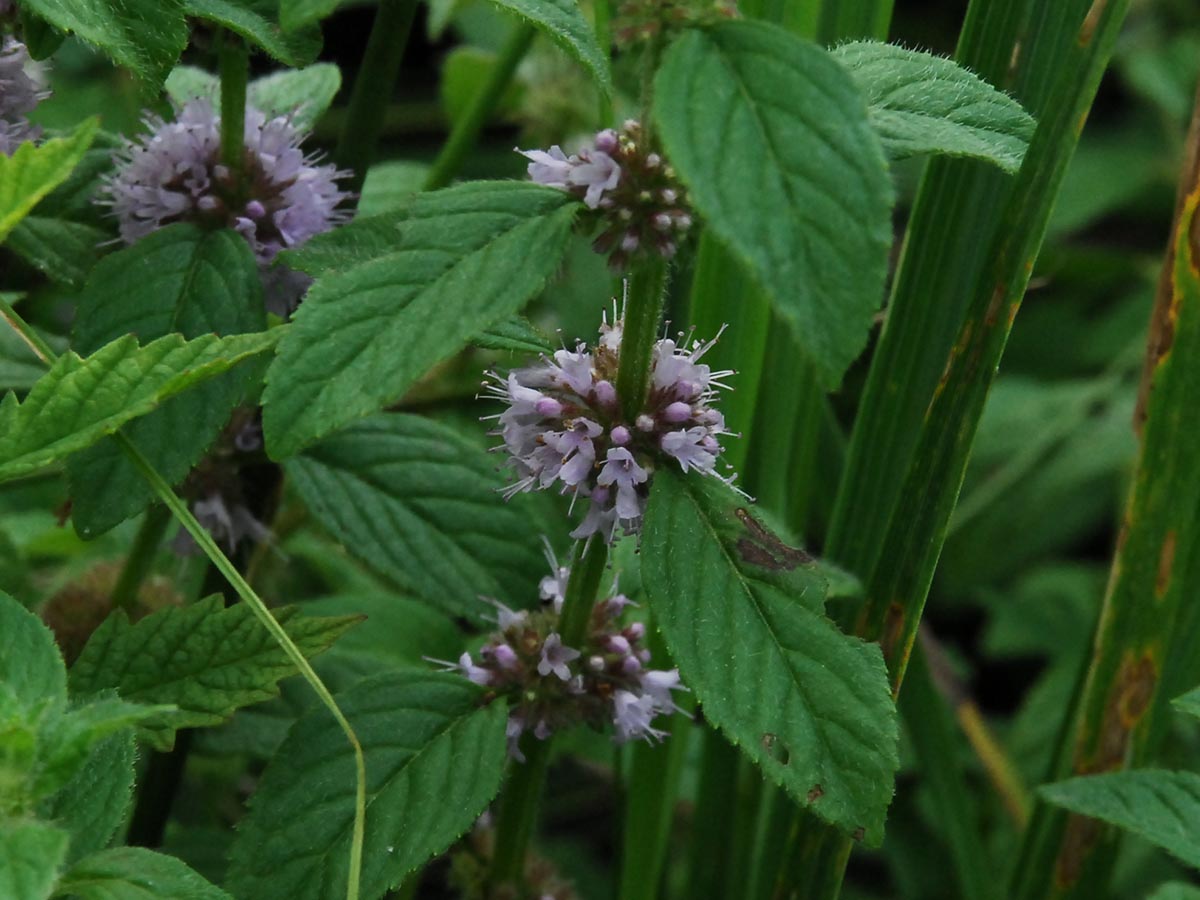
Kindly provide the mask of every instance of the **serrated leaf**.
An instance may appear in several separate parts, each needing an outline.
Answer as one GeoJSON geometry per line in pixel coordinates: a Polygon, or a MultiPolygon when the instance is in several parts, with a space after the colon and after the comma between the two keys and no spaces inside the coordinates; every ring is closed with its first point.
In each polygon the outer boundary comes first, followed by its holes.
{"type": "Polygon", "coordinates": [[[374,165],[368,170],[359,200],[358,219],[395,211],[402,208],[411,197],[422,190],[430,169],[429,163],[408,160],[388,160],[374,165]]]}
{"type": "Polygon", "coordinates": [[[612,80],[607,50],[599,45],[595,34],[576,0],[490,0],[494,5],[514,13],[537,28],[588,69],[604,94],[612,94],[612,80]]]}
{"type": "Polygon", "coordinates": [[[342,0],[280,0],[280,19],[282,27],[287,31],[292,31],[309,25],[327,17],[334,11],[342,0]]]}
{"type": "Polygon", "coordinates": [[[92,747],[87,758],[68,782],[42,805],[41,816],[51,820],[71,833],[67,863],[74,862],[91,853],[104,849],[123,822],[131,805],[135,774],[136,746],[134,731],[130,728],[109,736],[92,747]]]}
{"type": "Polygon", "coordinates": [[[867,100],[870,119],[891,159],[900,159],[923,154],[939,154],[980,159],[1013,173],[1019,168],[1036,123],[1015,99],[1000,91],[952,60],[884,43],[867,41],[844,44],[831,51],[836,59],[847,68],[867,100]]]}
{"type": "MultiPolygon", "coordinates": [[[[177,332],[190,339],[209,333],[225,335],[258,332],[266,327],[261,284],[255,259],[245,240],[233,230],[206,231],[188,223],[173,224],[105,258],[98,264],[80,297],[73,332],[73,348],[88,354],[129,333],[143,342],[177,332]]],[[[181,481],[219,435],[247,389],[247,373],[241,369],[210,380],[127,426],[124,432],[170,484],[181,481]]],[[[116,442],[104,441],[71,458],[67,464],[74,526],[81,535],[92,538],[143,510],[154,498],[151,490],[116,442]]]]}
{"type": "Polygon", "coordinates": [[[254,80],[248,86],[247,97],[248,103],[269,117],[290,116],[294,125],[301,129],[311,129],[329,107],[341,86],[341,73],[337,66],[329,63],[317,63],[301,69],[285,70],[254,80]]]}
{"type": "Polygon", "coordinates": [[[821,611],[825,587],[814,559],[782,543],[754,519],[736,495],[713,479],[683,476],[665,468],[657,471],[647,510],[642,548],[642,581],[657,623],[687,686],[697,695],[706,719],[720,729],[798,802],[851,834],[860,831],[870,844],[879,843],[898,765],[896,714],[879,646],[843,634],[821,611]]]}
{"type": "Polygon", "coordinates": [[[39,750],[38,765],[28,789],[34,800],[41,800],[60,790],[80,771],[93,747],[106,738],[140,722],[169,712],[169,706],[146,706],[127,702],[112,696],[102,696],[77,705],[66,711],[53,711],[41,721],[38,738],[39,750]]]}
{"type": "Polygon", "coordinates": [[[762,22],[740,21],[686,33],[667,50],[655,81],[654,114],[669,159],[689,188],[690,199],[714,234],[741,258],[769,296],[828,387],[837,387],[846,369],[862,350],[882,299],[892,233],[890,217],[892,190],[884,154],[868,118],[866,104],[849,75],[824,49],[762,22]]]}
{"type": "Polygon", "coordinates": [[[315,29],[284,32],[278,26],[245,4],[232,0],[183,0],[187,15],[215,23],[231,30],[285,65],[296,67],[306,66],[314,61],[319,53],[322,45],[320,31],[315,29]]]}
{"type": "Polygon", "coordinates": [[[113,342],[85,359],[71,352],[61,356],[19,404],[11,393],[0,404],[0,481],[23,476],[96,442],[135,418],[150,412],[169,398],[230,369],[246,359],[271,349],[278,337],[276,332],[219,338],[210,334],[188,342],[174,334],[141,347],[132,336],[113,342]]]}
{"type": "Polygon", "coordinates": [[[1098,819],[1131,832],[1161,848],[1191,866],[1200,868],[1200,775],[1190,772],[1142,769],[1123,771],[1073,778],[1038,788],[1038,793],[1047,801],[1075,813],[1098,819]]]}
{"type": "Polygon", "coordinates": [[[98,120],[93,118],[85,121],[69,137],[52,139],[39,145],[29,142],[22,143],[11,156],[0,155],[0,243],[4,242],[12,230],[34,207],[46,195],[69,176],[94,138],[98,127],[98,120]]]}
{"type": "Polygon", "coordinates": [[[524,353],[551,353],[554,347],[547,337],[523,317],[517,316],[512,319],[499,323],[476,336],[472,342],[475,346],[487,349],[524,353]]]}
{"type": "Polygon", "coordinates": [[[55,892],[56,897],[73,897],[79,900],[234,900],[229,894],[212,884],[177,858],[140,847],[121,847],[93,854],[74,865],[62,878],[55,892]]]}
{"type": "Polygon", "coordinates": [[[0,683],[27,721],[36,721],[44,711],[65,705],[67,694],[67,681],[65,665],[52,633],[40,619],[6,594],[0,593],[0,683]]]}
{"type": "Polygon", "coordinates": [[[187,43],[188,33],[182,0],[48,0],[22,0],[22,11],[32,11],[62,31],[73,33],[83,40],[96,46],[118,63],[127,67],[144,80],[156,84],[161,83],[177,60],[187,43]]]}
{"type": "Polygon", "coordinates": [[[66,853],[68,836],[65,832],[50,825],[32,820],[0,820],[0,896],[8,900],[46,900],[50,897],[58,872],[66,853]]]}
{"type": "Polygon", "coordinates": [[[519,608],[537,595],[537,584],[545,569],[537,531],[524,506],[505,503],[500,492],[505,483],[488,456],[450,429],[415,415],[381,414],[357,424],[317,444],[284,464],[290,481],[318,520],[356,556],[441,609],[478,619],[489,610],[479,596],[491,596],[519,608]]]}
{"type": "MultiPolygon", "coordinates": [[[[362,896],[377,898],[467,830],[496,794],[504,771],[506,710],[502,701],[483,706],[484,691],[465,679],[451,674],[410,672],[384,674],[365,680],[338,696],[339,705],[362,743],[368,777],[366,835],[363,857],[362,896]]],[[[344,893],[354,807],[354,759],[342,731],[327,711],[319,708],[300,718],[263,774],[232,850],[228,883],[234,895],[262,900],[324,900],[344,893]]]]}
{"type": "MultiPolygon", "coordinates": [[[[402,395],[431,366],[461,349],[478,331],[510,316],[545,285],[564,252],[577,205],[560,191],[518,182],[475,182],[416,197],[395,220],[392,242],[382,255],[363,261],[355,255],[348,268],[319,277],[297,311],[267,375],[263,427],[269,452],[277,459],[287,458],[313,441],[375,411],[402,395]]],[[[359,231],[352,225],[339,231],[359,231]]]]}
{"type": "MultiPolygon", "coordinates": [[[[69,673],[72,695],[89,695],[112,688],[125,700],[146,704],[173,704],[177,709],[146,724],[142,733],[156,748],[170,748],[176,728],[208,726],[220,723],[236,709],[278,695],[277,681],[296,672],[295,666],[245,603],[226,608],[218,595],[185,607],[167,607],[131,624],[123,612],[115,612],[95,631],[69,673]]],[[[330,646],[357,619],[303,617],[293,607],[275,610],[276,617],[305,656],[314,656],[330,646]]]]}
{"type": "Polygon", "coordinates": [[[6,246],[51,279],[71,287],[80,287],[100,255],[99,245],[109,238],[104,230],[89,224],[33,215],[23,218],[8,235],[6,246]]]}

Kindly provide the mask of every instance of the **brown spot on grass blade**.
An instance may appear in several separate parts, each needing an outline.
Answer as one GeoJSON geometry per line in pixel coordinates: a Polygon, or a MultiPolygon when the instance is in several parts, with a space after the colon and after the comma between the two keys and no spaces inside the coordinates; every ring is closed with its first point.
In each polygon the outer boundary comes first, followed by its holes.
{"type": "Polygon", "coordinates": [[[1158,568],[1155,584],[1155,594],[1158,599],[1162,599],[1169,587],[1176,553],[1177,539],[1175,530],[1170,530],[1165,534],[1160,550],[1158,568]]]}
{"type": "Polygon", "coordinates": [[[755,519],[745,508],[738,508],[734,513],[750,535],[739,538],[736,545],[738,553],[744,561],[757,566],[775,571],[789,571],[812,562],[812,557],[803,550],[789,546],[755,519]]]}

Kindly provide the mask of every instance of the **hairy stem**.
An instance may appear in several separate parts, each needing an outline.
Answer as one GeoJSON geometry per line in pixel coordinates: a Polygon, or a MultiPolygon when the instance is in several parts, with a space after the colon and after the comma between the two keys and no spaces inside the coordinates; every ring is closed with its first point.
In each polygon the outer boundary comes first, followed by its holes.
{"type": "Polygon", "coordinates": [[[628,300],[625,310],[616,388],[625,418],[631,425],[644,406],[648,388],[653,347],[656,340],[663,308],[667,275],[667,262],[659,256],[655,255],[639,263],[632,271],[628,280],[628,300]]]}
{"type": "MultiPolygon", "coordinates": [[[[550,756],[551,740],[529,740],[523,741],[526,757],[524,762],[513,766],[513,772],[501,795],[496,826],[496,843],[489,880],[493,887],[505,884],[519,885],[523,877],[525,859],[536,821],[550,756]]],[[[580,647],[585,638],[608,554],[608,545],[599,539],[578,545],[565,593],[559,632],[564,646],[580,647]]]]}
{"type": "Polygon", "coordinates": [[[220,100],[221,120],[220,125],[221,161],[233,174],[235,183],[242,173],[245,153],[244,148],[244,130],[249,64],[247,47],[241,37],[223,31],[218,38],[218,63],[220,79],[220,100]]]}
{"type": "Polygon", "coordinates": [[[361,66],[355,79],[347,115],[334,156],[339,165],[351,173],[347,181],[348,190],[356,193],[361,190],[368,169],[374,159],[386,108],[394,90],[404,49],[407,43],[417,5],[416,0],[380,0],[361,66]]]}
{"type": "Polygon", "coordinates": [[[502,48],[498,57],[482,86],[472,97],[468,106],[454,124],[425,181],[424,190],[433,190],[446,186],[459,170],[467,154],[474,146],[484,126],[511,82],[516,69],[529,50],[536,33],[532,25],[521,23],[515,27],[502,48]]]}
{"type": "Polygon", "coordinates": [[[150,571],[158,548],[170,518],[169,511],[163,506],[155,504],[146,511],[112,592],[112,606],[132,614],[136,606],[138,593],[145,578],[150,571]]]}

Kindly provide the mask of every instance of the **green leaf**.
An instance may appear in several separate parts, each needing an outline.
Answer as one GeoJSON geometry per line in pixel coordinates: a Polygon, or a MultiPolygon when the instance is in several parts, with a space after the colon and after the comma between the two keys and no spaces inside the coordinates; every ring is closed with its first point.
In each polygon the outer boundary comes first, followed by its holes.
{"type": "Polygon", "coordinates": [[[318,63],[301,69],[285,70],[254,80],[248,85],[247,102],[270,117],[289,116],[298,129],[311,129],[329,107],[341,86],[341,74],[337,66],[329,63],[318,63]]]}
{"type": "Polygon", "coordinates": [[[6,246],[53,280],[71,287],[80,287],[100,255],[100,245],[110,237],[104,230],[89,224],[61,219],[30,215],[21,220],[7,238],[6,246]]]}
{"type": "Polygon", "coordinates": [[[416,600],[382,590],[372,590],[353,593],[341,593],[305,602],[301,608],[310,615],[339,616],[366,616],[363,626],[348,631],[322,660],[337,659],[369,674],[388,669],[422,666],[426,657],[447,659],[456,658],[463,648],[463,634],[451,619],[416,600]]]}
{"type": "MultiPolygon", "coordinates": [[[[499,62],[499,53],[474,46],[463,45],[455,48],[444,59],[439,86],[439,91],[442,107],[451,124],[457,123],[467,111],[477,95],[484,89],[499,62]]],[[[509,117],[517,107],[524,92],[524,86],[515,79],[509,81],[504,91],[496,101],[491,113],[496,119],[502,120],[509,117]]]]}
{"type": "Polygon", "coordinates": [[[210,334],[188,342],[174,334],[140,347],[132,335],[113,342],[85,359],[72,352],[62,355],[19,404],[11,393],[0,404],[0,481],[23,476],[90,445],[135,418],[148,413],[169,398],[230,369],[246,359],[271,349],[279,335],[275,332],[220,338],[210,334]]]}
{"type": "MultiPolygon", "coordinates": [[[[236,709],[278,695],[277,681],[296,672],[295,666],[244,603],[225,608],[219,595],[188,606],[164,608],[132,624],[120,610],[109,617],[92,636],[69,673],[72,695],[89,695],[112,688],[124,699],[146,704],[173,704],[177,710],[147,723],[142,734],[160,749],[170,748],[176,728],[208,726],[220,723],[236,709]]],[[[276,617],[304,655],[312,657],[328,647],[358,619],[303,617],[294,607],[275,610],[276,617]]]]}
{"type": "Polygon", "coordinates": [[[774,780],[821,818],[876,845],[880,840],[898,763],[896,715],[879,646],[842,634],[822,613],[825,585],[813,558],[784,544],[754,519],[736,495],[713,479],[682,476],[667,468],[657,471],[648,507],[642,549],[642,580],[658,625],[687,686],[696,694],[707,720],[717,726],[774,780]]]}
{"type": "Polygon", "coordinates": [[[526,606],[537,594],[538,581],[545,571],[537,530],[525,507],[505,502],[500,492],[505,482],[485,453],[450,429],[415,415],[382,414],[357,424],[317,444],[284,464],[290,481],[318,520],[356,556],[443,610],[479,619],[489,610],[479,596],[495,597],[513,606],[526,606]]]}
{"type": "Polygon", "coordinates": [[[285,65],[296,67],[306,66],[315,60],[321,49],[321,31],[314,29],[284,33],[279,27],[242,2],[235,0],[183,0],[188,15],[218,24],[238,34],[285,65]]]}
{"type": "Polygon", "coordinates": [[[324,19],[334,11],[342,0],[280,0],[280,19],[282,27],[287,31],[293,31],[324,19]]]}
{"type": "Polygon", "coordinates": [[[1200,719],[1200,686],[1172,700],[1172,704],[1183,713],[1200,719]]]}
{"type": "MultiPolygon", "coordinates": [[[[264,428],[268,449],[277,460],[293,455],[305,445],[394,401],[433,365],[462,348],[477,332],[511,316],[546,284],[564,252],[577,205],[561,192],[523,182],[475,182],[417,197],[394,219],[390,242],[381,247],[383,254],[364,259],[358,251],[348,255],[347,268],[318,278],[295,315],[268,373],[264,397],[264,428]]],[[[341,247],[362,232],[353,225],[342,229],[341,247]]],[[[362,231],[379,227],[369,219],[362,231]]]]}
{"type": "Polygon", "coordinates": [[[741,258],[764,288],[829,387],[834,387],[865,345],[874,316],[882,300],[892,234],[890,216],[892,192],[883,150],[868,120],[866,105],[848,73],[824,50],[763,22],[741,21],[683,34],[667,51],[655,81],[654,114],[671,163],[688,186],[690,198],[713,232],[741,258]]]}
{"type": "Polygon", "coordinates": [[[98,127],[98,119],[85,120],[70,137],[52,139],[40,145],[27,142],[19,146],[11,156],[0,155],[0,243],[4,242],[11,231],[34,207],[46,195],[69,176],[94,138],[98,127]]]}
{"type": "MultiPolygon", "coordinates": [[[[102,259],[79,298],[72,344],[79,353],[90,353],[130,333],[143,342],[177,332],[190,339],[209,333],[227,335],[262,331],[266,325],[258,267],[245,239],[232,230],[206,231],[191,224],[176,223],[102,259]]],[[[247,390],[247,371],[240,369],[210,380],[127,426],[125,434],[148,458],[170,484],[182,480],[220,434],[247,390]]],[[[74,527],[82,536],[93,537],[143,510],[153,499],[152,491],[116,442],[103,441],[67,461],[74,527]]]]}
{"type": "MultiPolygon", "coordinates": [[[[506,710],[502,701],[483,706],[484,691],[460,676],[441,673],[408,672],[383,674],[361,682],[337,698],[362,743],[368,777],[362,896],[377,898],[467,830],[496,794],[504,771],[506,710]]],[[[343,734],[327,710],[313,710],[298,720],[264,772],[232,850],[228,883],[234,895],[262,900],[324,900],[344,893],[353,815],[354,760],[343,734]]]]}
{"type": "Polygon", "coordinates": [[[54,711],[41,720],[38,737],[39,751],[38,765],[28,789],[33,800],[41,800],[60,790],[81,770],[94,746],[106,738],[142,721],[169,712],[170,706],[145,706],[127,702],[111,696],[103,696],[75,706],[66,712],[54,711]]]}
{"type": "Polygon", "coordinates": [[[186,46],[188,37],[183,0],[37,0],[22,0],[22,9],[34,12],[62,31],[74,33],[83,40],[96,46],[118,63],[127,67],[144,80],[156,84],[161,83],[186,46]]]}
{"type": "Polygon", "coordinates": [[[1182,882],[1172,882],[1161,885],[1146,900],[1200,900],[1200,887],[1193,886],[1182,882]]]}
{"type": "Polygon", "coordinates": [[[215,104],[219,103],[220,80],[217,76],[203,69],[189,65],[181,65],[174,68],[165,80],[164,89],[175,105],[182,106],[192,99],[207,99],[215,104]]]}
{"type": "Polygon", "coordinates": [[[66,853],[68,837],[64,831],[47,824],[30,820],[0,820],[0,896],[8,900],[46,900],[50,897],[58,872],[66,853]]]}
{"type": "Polygon", "coordinates": [[[140,847],[122,847],[96,853],[75,864],[62,878],[55,892],[55,897],[73,897],[79,900],[234,900],[229,894],[212,884],[177,858],[140,847]]]}
{"type": "Polygon", "coordinates": [[[69,863],[106,847],[124,820],[131,805],[135,774],[136,744],[132,728],[112,734],[92,747],[87,758],[68,782],[42,805],[41,816],[56,822],[70,833],[69,863]]]}
{"type": "MultiPolygon", "coordinates": [[[[0,328],[0,391],[12,390],[21,391],[28,390],[46,372],[45,367],[16,330],[6,326],[0,328]]],[[[15,303],[20,295],[0,292],[0,296],[10,303],[15,303]]],[[[34,329],[53,346],[56,342],[51,336],[34,329]]]]}
{"type": "Polygon", "coordinates": [[[543,333],[523,317],[517,316],[512,319],[499,323],[476,336],[472,341],[474,345],[481,348],[521,353],[551,353],[554,349],[553,345],[543,333]]]}
{"type": "Polygon", "coordinates": [[[65,666],[52,633],[39,618],[7,595],[0,593],[0,684],[27,721],[35,721],[44,711],[64,706],[67,698],[67,680],[65,666]]]}
{"type": "Polygon", "coordinates": [[[980,159],[1013,173],[1019,168],[1036,123],[1017,101],[951,60],[885,43],[863,41],[841,45],[832,51],[834,58],[845,66],[867,99],[870,120],[891,159],[900,159],[923,154],[935,154],[980,159]]]}
{"type": "Polygon", "coordinates": [[[1149,769],[1141,769],[1078,777],[1040,787],[1037,792],[1047,801],[1075,813],[1098,819],[1131,832],[1161,848],[1191,866],[1200,868],[1200,774],[1149,769]]]}
{"type": "Polygon", "coordinates": [[[411,197],[421,191],[430,170],[429,164],[410,160],[392,160],[376,164],[369,169],[362,189],[358,207],[358,217],[362,218],[400,210],[411,197]]]}
{"type": "Polygon", "coordinates": [[[532,24],[588,69],[603,93],[612,94],[612,80],[607,51],[599,45],[595,34],[576,0],[490,0],[494,5],[514,13],[522,19],[532,24]]]}

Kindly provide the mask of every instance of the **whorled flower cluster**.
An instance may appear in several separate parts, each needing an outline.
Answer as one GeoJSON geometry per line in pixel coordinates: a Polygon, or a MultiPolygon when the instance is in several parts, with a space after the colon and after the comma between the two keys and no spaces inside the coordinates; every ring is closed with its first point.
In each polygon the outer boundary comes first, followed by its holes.
{"type": "Polygon", "coordinates": [[[5,37],[0,40],[0,154],[11,156],[20,144],[40,137],[41,128],[30,123],[28,116],[47,94],[30,74],[31,61],[25,45],[10,37],[5,37]]]}
{"type": "Polygon", "coordinates": [[[593,245],[597,252],[609,255],[610,266],[622,269],[638,254],[656,254],[670,258],[677,252],[679,242],[690,230],[692,222],[684,191],[673,170],[658,153],[652,151],[645,145],[640,124],[634,120],[627,120],[620,133],[609,128],[596,134],[591,145],[568,157],[558,145],[546,150],[517,151],[530,160],[527,171],[534,182],[563,190],[582,200],[599,221],[601,231],[593,245]]]}
{"type": "Polygon", "coordinates": [[[623,414],[616,388],[620,359],[622,320],[602,324],[599,345],[592,351],[579,342],[574,350],[560,349],[536,365],[503,374],[491,372],[484,391],[509,405],[498,417],[498,431],[516,476],[506,495],[560,485],[563,492],[590,502],[584,519],[570,536],[583,539],[598,534],[611,543],[620,527],[626,534],[639,531],[654,468],[663,462],[676,463],[682,470],[717,475],[717,461],[722,449],[719,438],[727,433],[723,415],[711,405],[731,371],[713,371],[701,359],[716,341],[694,342],[689,348],[669,338],[659,339],[653,348],[648,394],[640,412],[630,420],[623,414]]]}
{"type": "Polygon", "coordinates": [[[495,601],[498,627],[479,650],[476,658],[465,652],[456,663],[433,660],[495,693],[509,697],[510,713],[507,730],[510,754],[523,761],[519,741],[527,730],[539,740],[583,722],[600,731],[612,726],[617,743],[638,739],[660,739],[666,734],[652,725],[655,717],[677,711],[671,691],[683,690],[677,670],[649,670],[650,652],[642,646],[645,628],[641,623],[621,624],[622,611],[631,603],[614,585],[610,595],[594,605],[584,640],[578,648],[565,644],[558,630],[569,570],[558,567],[551,556],[554,574],[541,582],[542,607],[532,611],[514,611],[495,601]]]}
{"type": "Polygon", "coordinates": [[[127,141],[114,174],[107,182],[105,201],[118,219],[121,238],[129,244],[168,224],[183,221],[234,228],[247,239],[264,271],[268,308],[285,315],[293,309],[308,282],[265,270],[282,249],[294,247],[344,221],[349,215],[338,208],[349,194],[338,187],[338,179],[345,174],[300,149],[305,136],[287,116],[268,119],[262,112],[248,107],[245,118],[243,171],[237,176],[220,161],[220,117],[207,99],[195,99],[184,105],[170,123],[155,115],[145,120],[149,132],[135,141],[127,141]]]}

